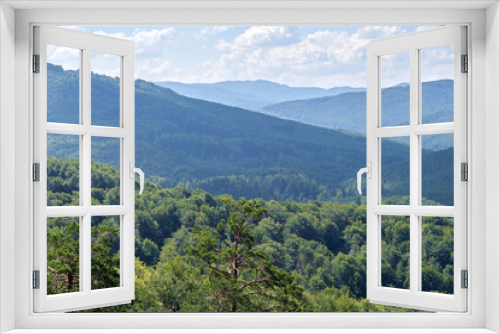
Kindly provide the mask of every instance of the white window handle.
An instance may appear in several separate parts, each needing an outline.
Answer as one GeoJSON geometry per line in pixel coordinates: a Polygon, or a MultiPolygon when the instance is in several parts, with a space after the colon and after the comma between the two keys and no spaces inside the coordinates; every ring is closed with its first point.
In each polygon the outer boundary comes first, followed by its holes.
{"type": "Polygon", "coordinates": [[[135,175],[135,173],[138,173],[140,178],[140,189],[139,194],[142,194],[144,189],[144,172],[139,168],[135,168],[134,166],[134,162],[131,161],[129,164],[130,178],[134,179],[135,175]]]}
{"type": "Polygon", "coordinates": [[[361,177],[363,173],[367,173],[367,178],[371,178],[371,162],[368,162],[368,166],[359,170],[357,174],[357,188],[360,195],[362,194],[361,185],[361,177]]]}

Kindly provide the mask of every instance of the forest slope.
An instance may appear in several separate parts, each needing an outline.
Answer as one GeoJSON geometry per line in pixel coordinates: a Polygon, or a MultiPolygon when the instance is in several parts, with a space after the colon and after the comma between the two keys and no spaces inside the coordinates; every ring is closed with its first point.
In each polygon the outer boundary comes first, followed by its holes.
{"type": "MultiPolygon", "coordinates": [[[[255,249],[270,258],[273,268],[286,271],[303,292],[292,296],[296,301],[288,311],[331,312],[409,311],[370,304],[366,299],[366,207],[362,205],[321,202],[301,203],[256,199],[256,203],[264,209],[263,216],[249,221],[247,228],[255,249]]],[[[227,204],[227,196],[216,196],[201,190],[191,190],[183,188],[164,189],[153,183],[147,181],[143,195],[136,194],[135,207],[136,299],[129,305],[106,308],[100,311],[121,312],[215,312],[213,279],[208,268],[199,257],[190,255],[187,248],[200,249],[199,240],[193,232],[195,227],[207,230],[214,229],[221,221],[227,221],[232,211],[227,204]]],[[[422,220],[423,269],[423,291],[438,291],[453,294],[453,220],[441,217],[428,217],[422,220]]],[[[74,264],[78,254],[78,219],[68,222],[63,218],[51,218],[48,222],[48,250],[49,266],[52,271],[48,277],[52,293],[78,291],[79,269],[74,264]],[[73,283],[70,288],[65,282],[70,273],[73,283]],[[57,247],[61,243],[65,246],[72,242],[76,247],[57,247]]],[[[382,221],[382,278],[384,286],[409,288],[409,221],[407,217],[387,216],[382,221]]],[[[108,216],[92,221],[92,232],[97,244],[92,246],[92,255],[99,255],[92,267],[101,265],[101,271],[93,270],[93,284],[102,287],[116,286],[119,282],[118,227],[108,216]]],[[[78,203],[78,176],[78,164],[77,160],[56,159],[52,157],[48,160],[48,205],[74,205],[78,203]]],[[[118,190],[119,170],[100,164],[92,164],[92,205],[112,204],[118,190]]],[[[231,242],[227,230],[219,233],[231,242]]],[[[220,246],[224,250],[224,242],[220,246]]]]}
{"type": "MultiPolygon", "coordinates": [[[[289,101],[263,107],[259,112],[284,119],[293,120],[307,124],[362,133],[366,133],[366,92],[349,92],[341,95],[289,101]]],[[[422,106],[424,123],[453,122],[453,103],[454,85],[452,80],[438,80],[440,81],[423,82],[422,87],[422,106]]],[[[398,126],[409,124],[409,85],[400,85],[382,89],[382,125],[398,126]],[[383,124],[389,119],[390,123],[383,124]]],[[[447,139],[429,141],[427,148],[432,149],[441,149],[451,147],[453,142],[447,139]]]]}
{"type": "MultiPolygon", "coordinates": [[[[345,202],[361,201],[356,191],[355,178],[356,172],[366,164],[366,138],[361,135],[317,127],[211,102],[184,97],[168,89],[140,80],[136,80],[136,165],[142,168],[148,177],[165,187],[183,186],[192,189],[201,188],[215,195],[227,193],[235,197],[304,201],[315,200],[345,202]]],[[[76,123],[75,112],[70,109],[78,106],[77,97],[67,92],[78,88],[78,71],[64,71],[61,67],[48,64],[49,76],[48,121],[76,123]]],[[[119,93],[119,79],[92,73],[92,124],[107,125],[117,124],[114,120],[118,106],[114,97],[119,93]]],[[[389,172],[408,160],[408,145],[390,141],[385,144],[384,170],[389,172]]],[[[100,144],[97,140],[93,143],[92,160],[118,167],[117,146],[100,144]]],[[[74,142],[50,137],[48,142],[49,154],[58,157],[78,157],[74,142]]],[[[395,175],[389,182],[408,184],[407,177],[396,173],[389,173],[395,175]]],[[[433,164],[431,171],[446,171],[448,164],[433,164]]],[[[446,184],[436,178],[433,187],[446,190],[446,184]]],[[[390,189],[399,189],[387,184],[388,195],[406,195],[390,189]]],[[[423,149],[423,157],[432,152],[423,149]]],[[[452,190],[444,196],[451,199],[452,190]]]]}

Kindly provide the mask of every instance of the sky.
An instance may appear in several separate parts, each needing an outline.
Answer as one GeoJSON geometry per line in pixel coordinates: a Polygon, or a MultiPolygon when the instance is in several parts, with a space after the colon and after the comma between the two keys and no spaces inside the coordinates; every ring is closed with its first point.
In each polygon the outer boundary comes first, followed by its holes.
{"type": "MultiPolygon", "coordinates": [[[[433,27],[399,26],[332,26],[328,27],[310,26],[177,26],[118,27],[86,26],[84,27],[66,27],[71,29],[132,40],[135,46],[135,77],[149,81],[172,81],[188,83],[208,83],[233,80],[266,80],[297,87],[318,87],[327,88],[345,86],[366,87],[366,46],[370,40],[428,29],[433,27]]],[[[422,75],[424,81],[452,78],[453,70],[453,46],[445,46],[426,51],[426,58],[422,53],[422,75]]],[[[407,54],[384,56],[382,60],[382,85],[386,87],[409,81],[409,62],[407,54]]],[[[52,47],[48,51],[48,61],[61,65],[66,69],[78,69],[78,51],[52,47]]],[[[92,71],[113,76],[119,75],[119,61],[116,56],[97,54],[92,55],[92,71]]]]}

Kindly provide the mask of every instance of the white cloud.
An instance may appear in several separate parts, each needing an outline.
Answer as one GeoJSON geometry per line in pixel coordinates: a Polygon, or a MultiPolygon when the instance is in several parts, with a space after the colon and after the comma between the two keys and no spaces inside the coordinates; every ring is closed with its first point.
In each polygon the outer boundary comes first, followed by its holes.
{"type": "Polygon", "coordinates": [[[446,45],[448,46],[443,46],[426,49],[421,50],[422,81],[433,81],[443,79],[454,79],[454,50],[453,45],[446,45]]]}
{"type": "Polygon", "coordinates": [[[197,32],[196,31],[193,35],[196,40],[201,39],[207,39],[208,36],[212,36],[218,34],[228,31],[228,30],[232,28],[228,26],[206,26],[208,27],[204,27],[201,31],[197,32]]]}
{"type": "Polygon", "coordinates": [[[57,65],[61,65],[65,70],[79,70],[80,66],[80,54],[81,54],[80,50],[71,48],[63,47],[52,45],[48,45],[47,50],[47,62],[57,65]]]}
{"type": "Polygon", "coordinates": [[[120,57],[115,55],[106,54],[95,52],[91,52],[91,68],[92,72],[104,75],[115,77],[119,77],[121,73],[121,64],[120,57]]]}
{"type": "Polygon", "coordinates": [[[234,38],[233,42],[226,42],[225,40],[221,40],[217,46],[218,50],[232,50],[234,51],[243,50],[259,46],[268,46],[285,45],[299,41],[299,30],[297,27],[279,26],[254,26],[249,28],[243,33],[234,38]]]}
{"type": "Polygon", "coordinates": [[[316,31],[299,40],[298,27],[251,27],[237,37],[231,42],[221,40],[217,46],[219,50],[227,51],[201,76],[201,81],[242,80],[267,79],[293,85],[303,85],[307,82],[317,86],[330,87],[341,84],[365,85],[365,70],[366,46],[370,40],[400,34],[406,31],[400,27],[361,27],[355,32],[350,34],[346,31],[332,30],[316,31]],[[346,79],[349,75],[363,78],[363,82],[359,81],[354,82],[346,79]]]}
{"type": "Polygon", "coordinates": [[[133,43],[140,47],[149,46],[153,46],[166,41],[171,40],[175,33],[175,29],[171,27],[158,30],[159,29],[145,30],[135,32],[132,38],[133,43]]]}
{"type": "Polygon", "coordinates": [[[166,43],[174,41],[175,34],[176,32],[175,28],[170,27],[162,29],[153,29],[149,30],[143,29],[134,31],[132,35],[128,35],[121,32],[113,33],[108,33],[101,31],[96,31],[93,33],[97,34],[112,37],[129,40],[133,42],[135,47],[135,51],[136,55],[141,53],[148,54],[154,54],[160,52],[164,48],[166,43]]]}
{"type": "Polygon", "coordinates": [[[408,52],[402,53],[387,55],[381,57],[381,83],[382,87],[390,87],[402,82],[410,82],[410,61],[408,52]]]}
{"type": "Polygon", "coordinates": [[[136,62],[135,70],[135,74],[136,78],[143,78],[149,81],[161,81],[166,80],[166,76],[172,76],[176,75],[180,77],[182,74],[182,70],[173,67],[169,61],[161,57],[157,57],[153,58],[142,59],[140,62],[136,62]]]}

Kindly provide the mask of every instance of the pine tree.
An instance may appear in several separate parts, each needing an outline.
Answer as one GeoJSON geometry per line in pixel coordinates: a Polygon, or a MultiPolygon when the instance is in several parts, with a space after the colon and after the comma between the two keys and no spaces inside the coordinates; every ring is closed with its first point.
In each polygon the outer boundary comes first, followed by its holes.
{"type": "Polygon", "coordinates": [[[195,226],[192,233],[197,241],[197,247],[191,246],[185,251],[190,255],[199,259],[207,266],[209,277],[209,288],[211,292],[210,304],[215,312],[255,312],[278,311],[298,311],[302,310],[304,298],[302,288],[296,284],[292,275],[273,265],[271,258],[265,251],[257,250],[254,236],[251,233],[251,228],[266,214],[266,209],[253,200],[247,201],[243,199],[236,201],[229,196],[222,199],[230,215],[226,219],[222,219],[216,228],[195,226]]]}

